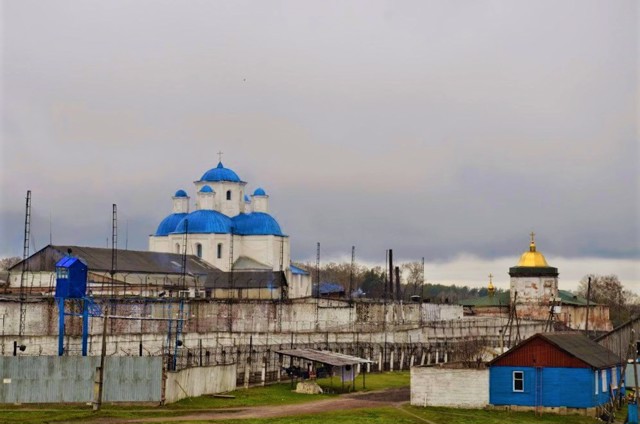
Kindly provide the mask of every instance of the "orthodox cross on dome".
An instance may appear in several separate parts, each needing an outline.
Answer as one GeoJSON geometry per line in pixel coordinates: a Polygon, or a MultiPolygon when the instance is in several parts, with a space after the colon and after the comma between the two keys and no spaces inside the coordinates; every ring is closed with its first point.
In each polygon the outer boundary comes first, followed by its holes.
{"type": "Polygon", "coordinates": [[[222,157],[223,153],[224,152],[220,151],[217,153],[219,157],[219,162],[221,162],[222,157]]]}
{"type": "Polygon", "coordinates": [[[534,240],[535,234],[533,231],[530,234],[531,238],[530,247],[530,252],[534,252],[536,251],[535,238],[534,240]]]}
{"type": "Polygon", "coordinates": [[[490,280],[487,288],[488,290],[489,295],[492,296],[495,292],[495,288],[492,282],[493,275],[490,272],[489,277],[490,280]]]}
{"type": "Polygon", "coordinates": [[[491,273],[487,276],[490,278],[490,282],[492,282],[492,278],[493,276],[491,273]]]}

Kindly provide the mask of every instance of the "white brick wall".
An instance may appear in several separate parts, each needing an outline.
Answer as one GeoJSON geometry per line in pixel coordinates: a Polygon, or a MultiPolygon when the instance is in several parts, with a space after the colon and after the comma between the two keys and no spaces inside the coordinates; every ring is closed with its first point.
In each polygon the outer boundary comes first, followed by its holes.
{"type": "Polygon", "coordinates": [[[488,404],[489,396],[489,373],[488,369],[479,370],[475,369],[445,369],[438,367],[411,367],[411,404],[417,406],[438,406],[472,408],[484,407],[488,404]]]}

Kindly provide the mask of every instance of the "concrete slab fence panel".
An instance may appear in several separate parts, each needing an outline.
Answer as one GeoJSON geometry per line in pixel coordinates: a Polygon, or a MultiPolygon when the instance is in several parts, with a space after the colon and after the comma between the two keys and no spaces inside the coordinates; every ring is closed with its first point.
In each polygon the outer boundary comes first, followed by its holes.
{"type": "Polygon", "coordinates": [[[411,368],[411,404],[415,406],[435,406],[469,408],[478,408],[486,406],[489,401],[489,369],[449,369],[437,367],[427,367],[417,366],[411,368]]]}

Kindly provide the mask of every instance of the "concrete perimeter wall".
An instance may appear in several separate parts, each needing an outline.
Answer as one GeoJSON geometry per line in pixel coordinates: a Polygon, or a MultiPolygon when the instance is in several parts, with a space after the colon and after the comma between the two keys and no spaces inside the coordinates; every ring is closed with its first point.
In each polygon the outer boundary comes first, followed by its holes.
{"type": "Polygon", "coordinates": [[[195,397],[207,394],[221,393],[236,390],[236,364],[223,365],[191,368],[176,372],[171,372],[167,373],[165,397],[165,403],[172,403],[187,397],[195,397]]]}
{"type": "MultiPolygon", "coordinates": [[[[93,401],[96,369],[100,364],[100,357],[17,356],[0,357],[0,403],[84,403],[93,401]]],[[[158,357],[125,357],[106,357],[105,370],[104,402],[159,402],[161,398],[162,370],[162,359],[158,357]]]]}
{"type": "Polygon", "coordinates": [[[447,369],[439,367],[411,367],[411,405],[420,406],[437,406],[471,408],[478,408],[486,406],[489,400],[489,369],[447,369]]]}

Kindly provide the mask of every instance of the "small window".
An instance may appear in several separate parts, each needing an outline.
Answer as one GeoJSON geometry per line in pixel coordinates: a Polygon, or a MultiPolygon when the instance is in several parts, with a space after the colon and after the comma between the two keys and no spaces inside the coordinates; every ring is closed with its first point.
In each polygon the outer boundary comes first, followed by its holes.
{"type": "Polygon", "coordinates": [[[522,371],[514,371],[513,374],[513,391],[516,392],[524,392],[524,372],[522,371]]]}
{"type": "Polygon", "coordinates": [[[226,193],[226,198],[227,200],[231,200],[231,190],[228,190],[226,193]]]}
{"type": "Polygon", "coordinates": [[[199,243],[197,243],[196,246],[196,255],[200,258],[202,258],[202,245],[199,243]]]}
{"type": "Polygon", "coordinates": [[[220,259],[222,258],[222,247],[223,247],[222,243],[218,243],[217,248],[217,258],[220,259]]]}
{"type": "Polygon", "coordinates": [[[607,370],[602,368],[601,373],[602,389],[602,393],[606,393],[608,391],[607,376],[607,370]]]}
{"type": "Polygon", "coordinates": [[[62,279],[68,279],[68,269],[63,267],[58,267],[57,270],[57,278],[62,279]]]}
{"type": "Polygon", "coordinates": [[[180,247],[179,243],[176,243],[175,248],[175,252],[177,253],[181,253],[180,251],[180,247]]]}
{"type": "Polygon", "coordinates": [[[617,371],[616,367],[612,367],[614,368],[611,368],[611,384],[613,389],[617,389],[618,387],[618,378],[617,371]]]}
{"type": "Polygon", "coordinates": [[[598,373],[597,369],[594,373],[595,379],[595,393],[597,396],[598,392],[598,385],[599,387],[598,380],[598,373]]]}

